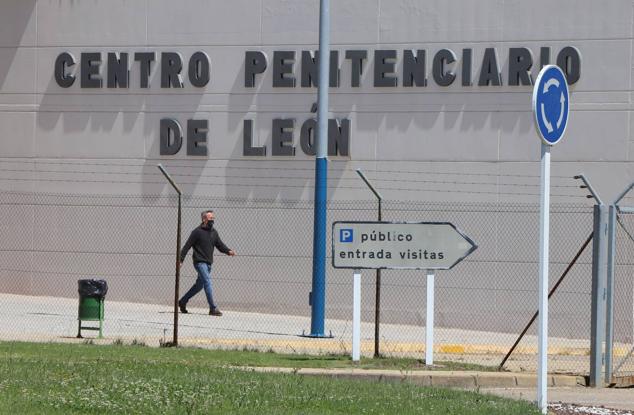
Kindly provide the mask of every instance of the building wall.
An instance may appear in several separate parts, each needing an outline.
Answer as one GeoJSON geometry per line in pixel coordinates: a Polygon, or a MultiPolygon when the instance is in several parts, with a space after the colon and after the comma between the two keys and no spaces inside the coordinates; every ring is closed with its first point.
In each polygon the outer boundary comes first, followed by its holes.
{"type": "MultiPolygon", "coordinates": [[[[273,51],[295,51],[298,62],[301,51],[318,49],[318,2],[305,0],[236,0],[140,1],[4,0],[0,5],[0,185],[3,191],[145,196],[172,193],[155,166],[162,162],[182,186],[186,196],[264,200],[310,201],[313,196],[313,161],[299,149],[299,131],[316,99],[316,87],[273,88],[273,51]],[[62,52],[72,53],[78,61],[82,52],[100,52],[104,63],[108,52],[128,52],[131,56],[129,89],[80,88],[79,77],[69,89],[60,87],[54,77],[54,61],[62,52]],[[174,156],[159,155],[159,125],[162,118],[176,118],[186,130],[187,119],[209,120],[208,156],[188,156],[184,148],[174,156]],[[160,53],[179,52],[186,62],[195,51],[205,52],[211,60],[211,82],[203,88],[194,87],[186,78],[184,89],[160,88],[160,53]],[[274,118],[294,119],[295,156],[271,156],[272,124],[274,118]],[[270,60],[267,70],[251,89],[244,86],[245,51],[264,51],[270,60]],[[156,51],[149,89],[140,87],[139,65],[131,60],[134,52],[156,51]],[[254,121],[253,145],[268,147],[265,157],[243,156],[243,120],[254,121]]],[[[350,119],[350,155],[330,157],[329,194],[332,201],[373,199],[354,171],[361,167],[387,199],[451,203],[516,203],[537,203],[540,148],[530,107],[532,86],[508,86],[508,48],[525,47],[533,51],[533,79],[537,76],[541,47],[551,47],[551,62],[563,47],[577,47],[582,57],[580,80],[571,86],[571,115],[565,139],[553,149],[553,202],[588,205],[584,192],[571,177],[584,171],[606,200],[610,200],[634,178],[632,123],[632,45],[634,17],[631,0],[593,1],[534,1],[496,0],[474,1],[351,0],[332,3],[332,49],[340,52],[341,87],[331,89],[330,108],[333,118],[350,119]],[[461,86],[460,77],[450,86],[440,87],[431,79],[432,58],[439,49],[453,49],[459,60],[452,68],[461,75],[463,48],[473,49],[472,79],[477,81],[485,48],[497,49],[503,80],[503,86],[461,86]],[[410,88],[402,85],[403,51],[426,49],[428,86],[410,88]],[[396,49],[397,87],[374,87],[374,50],[396,49]],[[351,61],[344,59],[345,50],[368,50],[360,87],[351,87],[351,61]]],[[[481,246],[494,247],[493,258],[504,256],[503,247],[517,243],[517,235],[496,233],[476,242],[481,246]]],[[[36,224],[9,219],[4,223],[15,235],[37,234],[36,224]]],[[[238,226],[228,230],[236,242],[250,237],[248,231],[238,226]]],[[[25,257],[17,260],[33,272],[33,254],[26,247],[25,257]]],[[[65,236],[63,227],[53,225],[60,241],[65,236]]],[[[5,261],[16,261],[8,247],[4,250],[5,261]]],[[[130,221],[111,224],[127,230],[130,221]]],[[[247,263],[234,274],[249,273],[247,263]]],[[[303,305],[305,293],[293,295],[303,305]]],[[[112,249],[104,238],[100,249],[112,249]]],[[[300,63],[294,67],[299,85],[300,63]]],[[[302,278],[309,279],[309,270],[303,268],[302,278]]],[[[27,292],[40,293],[35,283],[27,292]]],[[[301,249],[310,252],[310,240],[301,249]]],[[[184,226],[194,227],[195,218],[184,226]]]]}
{"type": "MultiPolygon", "coordinates": [[[[3,2],[0,43],[0,124],[2,131],[0,154],[15,172],[2,172],[3,186],[14,189],[116,193],[156,193],[167,189],[154,175],[157,158],[177,173],[193,174],[182,179],[189,194],[296,199],[311,199],[312,165],[299,147],[299,130],[316,98],[316,88],[272,88],[272,51],[317,50],[318,30],[318,4],[312,1],[189,1],[177,4],[167,1],[95,2],[12,0],[3,2]],[[62,52],[72,53],[78,61],[81,52],[101,52],[104,62],[108,52],[130,52],[130,87],[126,89],[81,89],[79,79],[69,88],[61,88],[54,80],[54,59],[62,52]],[[207,53],[211,61],[211,82],[204,88],[195,88],[186,79],[184,89],[160,89],[159,61],[154,63],[150,89],[139,88],[139,64],[131,62],[133,52],[179,52],[186,61],[195,50],[207,53]],[[208,157],[187,156],[183,150],[175,156],[159,156],[159,121],[164,117],[175,118],[186,128],[187,118],[209,120],[208,157]],[[295,118],[296,157],[271,157],[272,118],[295,118]],[[244,53],[250,49],[267,52],[270,66],[252,89],[244,87],[244,53]],[[49,175],[54,170],[115,173],[116,166],[93,164],[94,159],[125,166],[126,175],[105,175],[112,181],[133,183],[65,183],[78,177],[77,173],[49,175]],[[265,158],[244,157],[242,149],[243,120],[254,120],[254,145],[266,145],[269,149],[265,158]],[[243,167],[266,167],[258,179],[239,179],[243,167]],[[38,164],[50,160],[91,160],[90,166],[38,164]],[[283,166],[305,167],[300,178],[284,179],[283,166]],[[206,185],[205,174],[218,179],[206,185]],[[17,176],[36,181],[6,180],[17,176]],[[183,171],[177,166],[192,166],[183,171]]],[[[406,180],[412,178],[395,171],[424,172],[426,180],[440,180],[430,172],[442,172],[537,175],[539,150],[530,109],[530,86],[507,86],[508,52],[510,47],[528,47],[534,54],[533,78],[537,74],[540,47],[551,47],[551,62],[564,46],[574,46],[582,53],[581,78],[572,87],[572,114],[565,140],[553,149],[553,174],[567,177],[584,171],[606,195],[616,194],[632,177],[630,120],[632,25],[631,1],[576,2],[465,1],[459,5],[437,2],[358,0],[332,4],[332,49],[340,51],[341,87],[332,89],[330,109],[333,117],[351,119],[350,157],[332,157],[332,197],[338,200],[368,196],[352,171],[359,166],[377,179],[406,180]],[[505,85],[461,87],[459,78],[449,87],[438,87],[431,77],[431,60],[436,51],[447,47],[457,54],[456,72],[460,74],[462,48],[473,48],[472,78],[477,81],[483,52],[486,47],[496,47],[505,85]],[[398,50],[397,75],[401,73],[404,49],[427,50],[428,87],[390,87],[373,87],[374,52],[377,48],[398,50]],[[360,88],[350,87],[351,61],[343,58],[344,50],[368,50],[360,88]]],[[[451,186],[401,185],[427,191],[401,192],[381,182],[388,198],[517,199],[494,184],[456,187],[460,190],[485,190],[486,194],[439,194],[433,191],[451,186]]],[[[82,180],[104,180],[104,174],[82,173],[82,180]]],[[[294,71],[299,78],[300,65],[297,61],[294,71]]],[[[105,84],[105,61],[101,69],[105,84]]]]}

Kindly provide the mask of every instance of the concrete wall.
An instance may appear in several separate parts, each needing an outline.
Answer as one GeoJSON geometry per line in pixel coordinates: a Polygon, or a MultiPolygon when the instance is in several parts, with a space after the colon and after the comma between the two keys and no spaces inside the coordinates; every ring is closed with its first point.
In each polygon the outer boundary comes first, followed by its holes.
{"type": "MultiPolygon", "coordinates": [[[[273,50],[301,51],[317,49],[318,3],[300,0],[148,2],[9,0],[1,4],[0,49],[0,155],[7,169],[25,172],[3,171],[0,180],[6,189],[116,193],[157,193],[167,189],[153,175],[157,157],[175,172],[193,175],[181,177],[189,194],[266,198],[311,199],[312,164],[298,147],[296,157],[271,157],[272,118],[294,118],[296,147],[301,123],[311,117],[309,110],[316,97],[316,88],[272,88],[272,63],[253,89],[244,87],[244,51],[264,50],[271,61],[273,50]],[[85,89],[76,82],[71,88],[60,88],[53,78],[55,58],[61,53],[101,52],[105,62],[107,52],[137,52],[142,51],[178,51],[187,60],[194,51],[205,51],[212,61],[211,83],[198,89],[186,81],[184,89],[161,89],[158,61],[154,63],[150,89],[139,89],[139,64],[131,62],[131,86],[126,89],[85,89]],[[159,156],[159,119],[166,117],[178,119],[184,127],[189,117],[209,120],[209,157],[159,156]],[[254,119],[254,145],[268,145],[268,154],[264,159],[242,157],[243,119],[254,119]],[[59,160],[101,160],[103,165],[65,165],[34,163],[59,160]],[[257,179],[237,177],[244,167],[266,168],[257,179]],[[283,178],[284,166],[307,169],[294,179],[283,178]],[[109,164],[126,164],[125,175],[112,175],[121,170],[109,164]],[[35,181],[5,180],[17,176],[35,181]],[[84,182],[66,184],[79,176],[84,182]]],[[[551,62],[564,45],[578,48],[582,56],[581,79],[572,86],[572,114],[565,140],[553,150],[553,174],[567,177],[585,171],[606,195],[615,195],[633,175],[631,158],[632,1],[590,2],[500,1],[431,2],[356,0],[332,4],[332,49],[340,51],[341,87],[332,89],[331,108],[334,117],[351,119],[351,157],[332,157],[332,198],[345,199],[368,196],[351,170],[362,166],[371,177],[396,180],[413,178],[394,171],[425,172],[421,177],[433,182],[443,178],[431,172],[537,175],[539,149],[530,109],[530,86],[507,86],[508,47],[528,47],[538,62],[540,47],[551,47],[551,62]],[[462,48],[473,48],[472,78],[477,80],[484,48],[497,47],[505,85],[461,87],[459,80],[449,87],[440,87],[431,80],[431,60],[437,49],[450,48],[460,57],[462,48]],[[374,49],[398,50],[397,74],[401,73],[403,49],[427,50],[428,87],[373,87],[374,49]],[[369,51],[360,88],[350,87],[351,63],[342,56],[349,48],[369,51]]],[[[453,189],[446,184],[401,183],[400,187],[417,191],[399,191],[387,183],[380,183],[389,199],[515,199],[491,175],[485,185],[454,185],[459,194],[433,192],[453,189]],[[485,194],[467,194],[467,190],[480,190],[485,194]]],[[[469,182],[460,174],[452,181],[469,182]]],[[[554,194],[579,194],[571,190],[554,194]]],[[[299,61],[294,71],[299,78],[299,61]]],[[[533,77],[540,68],[534,64],[533,77]]],[[[454,68],[460,73],[461,61],[454,68]]]]}
{"type": "MultiPolygon", "coordinates": [[[[264,51],[271,60],[274,51],[300,51],[318,49],[318,2],[306,0],[238,0],[138,1],[6,0],[0,3],[0,187],[3,191],[146,196],[172,193],[155,166],[160,161],[172,172],[188,196],[305,201],[313,199],[313,160],[299,149],[299,129],[316,99],[316,88],[272,88],[273,63],[252,89],[244,86],[244,57],[246,50],[264,51]],[[78,58],[82,52],[100,52],[104,60],[108,52],[130,52],[130,85],[128,89],[81,89],[78,78],[73,86],[62,89],[54,79],[54,59],[64,51],[78,58]],[[160,63],[155,61],[148,89],[141,88],[138,63],[131,63],[134,51],[179,52],[186,60],[196,51],[204,51],[211,59],[211,83],[198,89],[186,81],[183,89],[160,89],[160,63]],[[159,125],[161,118],[175,118],[185,127],[189,118],[209,120],[208,156],[159,155],[159,125]],[[295,118],[295,157],[271,157],[272,121],[276,118],[295,118]],[[267,157],[244,157],[242,151],[243,120],[254,119],[253,144],[268,146],[267,157]]],[[[350,156],[330,158],[330,200],[373,199],[354,171],[362,167],[387,199],[444,202],[491,202],[491,211],[497,202],[538,203],[539,145],[530,108],[532,86],[508,86],[508,52],[511,47],[528,47],[538,63],[540,47],[551,47],[551,62],[564,46],[573,46],[581,52],[581,77],[571,88],[571,117],[565,139],[553,149],[553,201],[589,205],[571,176],[585,171],[605,199],[610,200],[634,178],[632,123],[633,13],[632,0],[591,1],[567,0],[563,1],[467,0],[463,2],[395,0],[353,0],[332,3],[332,49],[340,51],[341,87],[331,89],[331,116],[351,120],[350,156]],[[459,79],[449,87],[439,87],[431,77],[431,60],[436,51],[447,48],[457,53],[456,73],[461,73],[461,49],[473,48],[472,80],[478,79],[484,49],[496,47],[503,75],[503,86],[461,86],[459,79]],[[378,49],[398,50],[396,69],[400,79],[404,49],[426,49],[428,87],[373,87],[374,51],[378,49]],[[351,87],[351,62],[344,59],[345,50],[368,50],[360,88],[351,87]]],[[[35,272],[33,248],[48,249],[72,234],[56,223],[58,242],[49,240],[44,248],[36,242],[38,225],[4,217],[15,238],[28,236],[21,261],[13,254],[12,241],[5,239],[4,270],[30,263],[21,275],[35,272]]],[[[477,241],[480,246],[495,247],[490,258],[504,260],[504,246],[524,246],[513,233],[494,232],[477,241]]],[[[141,213],[109,225],[123,231],[146,221],[141,213]]],[[[250,232],[238,223],[228,231],[234,241],[247,240],[250,232]]],[[[254,265],[247,262],[231,271],[235,276],[250,273],[254,265]]],[[[63,277],[67,284],[91,266],[88,258],[85,267],[63,277]]],[[[232,303],[249,308],[238,292],[232,303]]],[[[105,236],[97,249],[113,250],[105,236]]],[[[308,266],[301,266],[303,280],[310,280],[308,266]]],[[[53,261],[70,266],[72,259],[59,257],[53,261]]],[[[39,293],[37,282],[25,291],[39,293]]],[[[292,295],[303,305],[303,292],[292,295]]],[[[299,251],[310,252],[310,240],[299,251]]],[[[527,278],[514,287],[524,290],[527,278]]],[[[532,74],[535,78],[540,65],[534,64],[532,74]]],[[[12,284],[5,272],[5,287],[12,284]]],[[[55,207],[62,217],[65,208],[55,207]]],[[[196,225],[193,218],[184,228],[196,225]]],[[[299,78],[299,62],[294,73],[299,78]]]]}

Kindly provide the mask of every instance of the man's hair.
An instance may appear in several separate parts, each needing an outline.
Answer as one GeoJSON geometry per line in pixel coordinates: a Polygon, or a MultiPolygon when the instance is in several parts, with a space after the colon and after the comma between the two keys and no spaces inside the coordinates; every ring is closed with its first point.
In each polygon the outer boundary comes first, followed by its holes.
{"type": "Polygon", "coordinates": [[[206,210],[202,212],[201,213],[201,219],[202,221],[205,217],[207,213],[213,213],[213,210],[206,210]]]}

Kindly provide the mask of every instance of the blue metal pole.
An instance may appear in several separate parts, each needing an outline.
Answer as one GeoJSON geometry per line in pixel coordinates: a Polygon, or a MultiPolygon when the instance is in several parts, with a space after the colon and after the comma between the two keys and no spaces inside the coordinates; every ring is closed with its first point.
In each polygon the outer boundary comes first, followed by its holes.
{"type": "Polygon", "coordinates": [[[325,305],[326,277],[325,272],[326,257],[327,185],[328,105],[329,72],[330,60],[330,44],[329,33],[330,29],[329,10],[329,0],[320,0],[319,52],[318,91],[318,115],[316,145],[316,165],[314,204],[313,268],[311,302],[311,337],[324,337],[325,305]]]}

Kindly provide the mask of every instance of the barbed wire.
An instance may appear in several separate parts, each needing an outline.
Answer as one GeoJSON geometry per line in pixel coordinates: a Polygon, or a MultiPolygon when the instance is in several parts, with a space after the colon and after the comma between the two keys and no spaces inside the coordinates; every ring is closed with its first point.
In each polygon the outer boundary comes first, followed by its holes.
{"type": "MultiPolygon", "coordinates": [[[[36,179],[24,178],[0,178],[0,180],[9,181],[44,182],[85,183],[118,184],[131,184],[142,185],[149,184],[166,185],[166,181],[140,181],[106,180],[70,179],[63,179],[41,178],[36,179]]],[[[539,196],[539,193],[514,192],[502,192],[484,191],[462,190],[432,189],[417,189],[405,188],[383,187],[377,187],[378,190],[389,191],[435,193],[439,192],[444,193],[472,194],[491,195],[530,196],[539,196]]],[[[193,182],[180,182],[179,185],[213,186],[218,187],[225,187],[230,186],[256,188],[266,187],[269,188],[285,188],[308,189],[316,187],[312,184],[298,185],[276,184],[254,184],[234,183],[228,184],[193,182]]],[[[587,197],[582,195],[560,194],[551,193],[551,197],[558,197],[579,198],[586,199],[587,197]]],[[[362,190],[366,190],[366,186],[337,186],[337,189],[362,190]]]]}
{"type": "MultiPolygon", "coordinates": [[[[405,183],[451,184],[454,185],[482,185],[497,186],[532,187],[539,187],[539,184],[516,183],[484,182],[470,182],[439,180],[423,180],[401,179],[390,179],[374,178],[373,181],[378,182],[405,183]]],[[[101,171],[69,170],[64,171],[52,170],[0,169],[1,172],[27,173],[43,173],[66,174],[91,174],[112,175],[153,176],[162,177],[162,173],[146,172],[105,172],[101,171]]],[[[282,176],[260,176],[226,175],[194,174],[180,173],[173,173],[172,176],[214,178],[246,179],[255,180],[267,180],[271,179],[288,180],[312,180],[314,177],[282,176]]],[[[358,177],[349,178],[337,177],[329,177],[328,180],[333,181],[339,181],[343,180],[354,181],[360,181],[358,177]]],[[[579,185],[551,185],[552,188],[579,188],[579,185]]]]}
{"type": "MultiPolygon", "coordinates": [[[[410,170],[398,170],[368,169],[366,172],[388,174],[419,174],[442,175],[475,176],[504,177],[529,178],[539,178],[539,175],[497,173],[457,172],[410,170]]],[[[278,166],[272,167],[250,166],[213,166],[190,164],[176,164],[176,161],[161,159],[145,159],[165,163],[166,167],[181,168],[227,169],[252,170],[281,170],[300,171],[315,172],[314,167],[287,167],[278,166]]],[[[118,167],[157,167],[146,163],[137,164],[121,163],[89,162],[72,162],[46,161],[26,159],[22,161],[5,160],[4,162],[17,163],[26,163],[53,165],[80,165],[95,166],[118,167]]],[[[356,173],[356,170],[345,168],[338,168],[333,166],[333,164],[352,162],[349,160],[329,160],[329,170],[356,173]]],[[[282,164],[287,163],[314,163],[314,160],[310,159],[304,161],[292,160],[256,160],[258,162],[282,164]]],[[[551,179],[573,179],[573,176],[551,175],[551,179]]],[[[355,162],[390,163],[393,161],[355,160],[355,162]]],[[[237,160],[236,162],[253,162],[253,160],[237,160]]],[[[208,160],[200,160],[200,163],[207,163],[208,160]]],[[[424,163],[420,161],[409,161],[415,163],[424,163]]],[[[174,175],[180,174],[175,172],[174,175]]]]}

